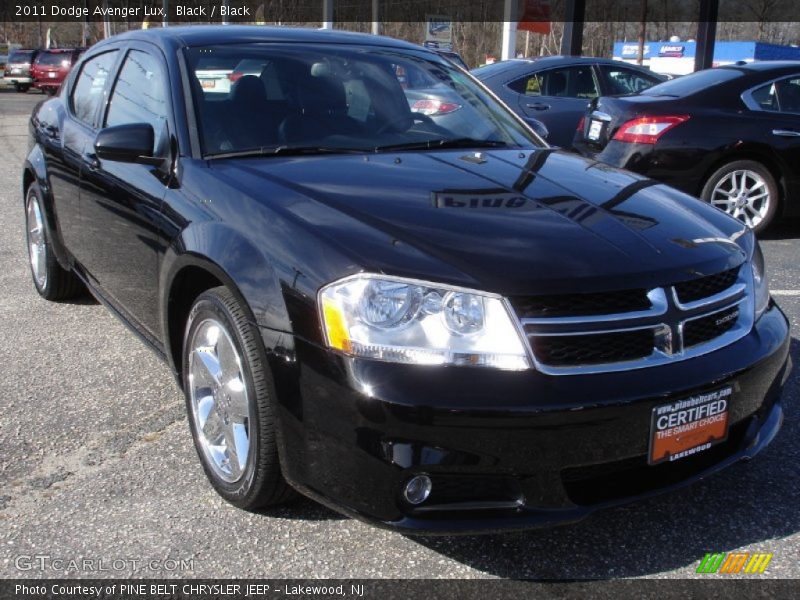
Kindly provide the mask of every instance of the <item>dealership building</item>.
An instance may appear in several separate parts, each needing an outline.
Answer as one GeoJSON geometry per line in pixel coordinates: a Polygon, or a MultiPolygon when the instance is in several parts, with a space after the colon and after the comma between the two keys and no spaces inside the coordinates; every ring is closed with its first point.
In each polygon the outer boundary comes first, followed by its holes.
{"type": "MultiPolygon", "coordinates": [[[[643,54],[643,64],[655,72],[672,75],[681,75],[691,73],[695,70],[696,41],[679,41],[659,42],[649,41],[644,43],[643,54]]],[[[766,60],[800,60],[800,47],[771,44],[752,41],[732,41],[728,42],[715,42],[713,57],[713,66],[720,66],[741,61],[750,62],[766,60]]],[[[635,41],[625,42],[614,43],[613,58],[634,64],[638,63],[639,44],[635,41]]]]}

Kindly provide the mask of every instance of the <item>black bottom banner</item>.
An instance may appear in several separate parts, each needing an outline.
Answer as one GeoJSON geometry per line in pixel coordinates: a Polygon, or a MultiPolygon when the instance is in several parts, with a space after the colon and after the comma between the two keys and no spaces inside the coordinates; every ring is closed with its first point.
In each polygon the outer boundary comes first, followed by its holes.
{"type": "Polygon", "coordinates": [[[554,581],[487,580],[428,580],[422,579],[400,580],[203,580],[199,579],[169,580],[76,579],[72,580],[0,580],[0,599],[35,600],[45,599],[64,600],[102,599],[111,600],[282,600],[297,598],[322,599],[334,598],[350,600],[396,598],[428,600],[433,598],[454,599],[478,598],[482,600],[527,598],[608,598],[616,600],[623,598],[729,598],[733,596],[751,598],[797,598],[800,591],[800,580],[745,580],[734,578],[687,580],[640,580],[554,581]]]}

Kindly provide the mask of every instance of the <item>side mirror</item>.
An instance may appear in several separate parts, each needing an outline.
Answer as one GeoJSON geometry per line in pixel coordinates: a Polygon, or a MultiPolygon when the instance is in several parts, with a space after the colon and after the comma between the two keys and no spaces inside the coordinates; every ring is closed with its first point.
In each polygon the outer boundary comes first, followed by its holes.
{"type": "Polygon", "coordinates": [[[153,151],[155,136],[153,128],[149,123],[135,123],[109,127],[102,130],[97,134],[94,146],[96,156],[100,159],[129,163],[137,163],[153,165],[161,164],[164,159],[153,156],[153,151]]]}
{"type": "Polygon", "coordinates": [[[537,119],[531,118],[526,118],[525,120],[536,133],[546,141],[549,135],[549,131],[545,124],[537,119]]]}

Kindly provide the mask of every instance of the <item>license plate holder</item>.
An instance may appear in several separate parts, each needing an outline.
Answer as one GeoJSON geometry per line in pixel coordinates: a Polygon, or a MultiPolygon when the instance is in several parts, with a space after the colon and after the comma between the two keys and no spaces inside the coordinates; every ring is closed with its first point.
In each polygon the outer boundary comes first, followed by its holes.
{"type": "Polygon", "coordinates": [[[601,120],[591,119],[589,129],[587,135],[587,139],[591,141],[597,141],[600,139],[602,132],[604,123],[601,120]]]}
{"type": "Polygon", "coordinates": [[[650,436],[648,463],[654,465],[666,462],[672,462],[702,452],[727,439],[728,433],[730,401],[733,393],[733,385],[729,385],[654,407],[651,413],[650,436]]]}
{"type": "Polygon", "coordinates": [[[57,74],[56,72],[49,72],[48,74],[48,78],[56,78],[57,74]]]}

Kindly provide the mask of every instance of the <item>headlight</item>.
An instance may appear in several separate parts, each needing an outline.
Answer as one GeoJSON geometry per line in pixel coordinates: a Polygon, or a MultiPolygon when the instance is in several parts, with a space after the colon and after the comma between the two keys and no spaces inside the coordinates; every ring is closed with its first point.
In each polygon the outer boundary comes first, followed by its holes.
{"type": "Polygon", "coordinates": [[[756,242],[751,263],[753,273],[754,289],[755,319],[758,320],[768,307],[770,299],[770,294],[765,269],[765,261],[759,244],[756,242]]]}
{"type": "Polygon", "coordinates": [[[328,346],[353,356],[410,364],[482,366],[513,370],[526,369],[530,366],[523,341],[501,297],[486,293],[410,280],[364,274],[347,278],[325,286],[319,293],[320,312],[328,346]]]}

